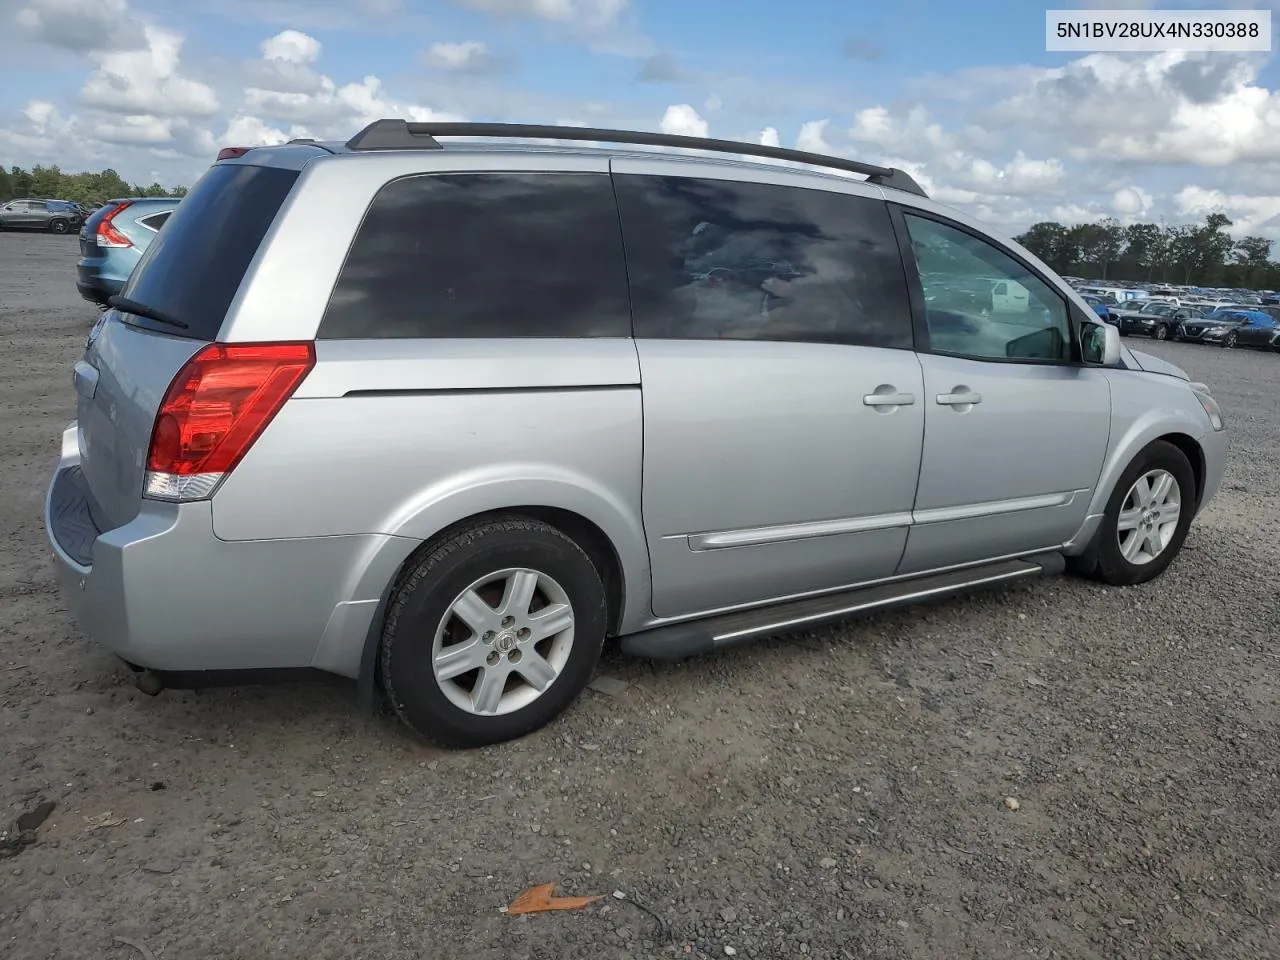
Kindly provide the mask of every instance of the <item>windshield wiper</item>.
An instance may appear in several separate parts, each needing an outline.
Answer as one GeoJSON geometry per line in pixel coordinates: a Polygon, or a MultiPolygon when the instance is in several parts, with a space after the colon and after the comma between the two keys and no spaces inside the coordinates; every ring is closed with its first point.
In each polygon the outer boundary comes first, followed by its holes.
{"type": "Polygon", "coordinates": [[[113,308],[181,329],[189,329],[189,324],[171,316],[132,299],[116,295],[109,298],[108,303],[113,308]]]}

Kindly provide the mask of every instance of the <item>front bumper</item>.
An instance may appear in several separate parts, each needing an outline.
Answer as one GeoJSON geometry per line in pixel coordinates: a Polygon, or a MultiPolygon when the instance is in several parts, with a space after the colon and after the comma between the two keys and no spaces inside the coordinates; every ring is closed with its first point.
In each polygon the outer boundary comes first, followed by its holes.
{"type": "Polygon", "coordinates": [[[367,632],[381,593],[416,543],[400,538],[372,535],[262,540],[224,541],[213,533],[211,501],[179,504],[142,499],[138,516],[114,530],[99,531],[90,512],[90,493],[81,468],[77,425],[73,422],[62,434],[62,452],[46,496],[45,525],[62,589],[80,629],[131,664],[159,671],[183,672],[314,667],[356,677],[367,632]]]}
{"type": "Polygon", "coordinates": [[[1228,428],[1221,431],[1211,431],[1199,439],[1205,460],[1205,472],[1203,488],[1201,492],[1197,512],[1210,502],[1219,491],[1225,470],[1228,444],[1227,436],[1229,428],[1229,423],[1228,428]]]}
{"type": "Polygon", "coordinates": [[[1213,343],[1220,342],[1225,331],[1221,332],[1222,328],[1193,324],[1181,324],[1177,329],[1178,339],[1191,342],[1208,342],[1213,343]]]}
{"type": "Polygon", "coordinates": [[[1153,330],[1155,326],[1155,322],[1149,318],[1140,319],[1135,317],[1120,316],[1118,325],[1121,332],[1127,333],[1150,334],[1153,330]]]}

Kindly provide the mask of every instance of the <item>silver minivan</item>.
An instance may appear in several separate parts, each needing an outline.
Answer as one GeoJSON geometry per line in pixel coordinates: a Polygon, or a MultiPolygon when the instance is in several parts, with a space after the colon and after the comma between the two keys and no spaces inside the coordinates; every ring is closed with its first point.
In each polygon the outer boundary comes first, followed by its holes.
{"type": "Polygon", "coordinates": [[[1126,349],[1069,286],[1023,248],[934,201],[903,171],[765,146],[620,131],[383,120],[343,144],[304,142],[229,152],[192,189],[92,332],[73,373],[79,413],[65,432],[45,511],[49,540],[81,626],[135,668],[143,690],[276,669],[322,670],[358,679],[368,703],[381,696],[413,730],[448,745],[480,745],[520,736],[550,721],[580,693],[610,639],[634,655],[672,659],[904,602],[1070,569],[1119,586],[1147,581],[1166,569],[1222,477],[1226,444],[1221,414],[1208,389],[1172,365],[1126,349]],[[1019,309],[981,310],[992,279],[1027,290],[1019,309]]]}

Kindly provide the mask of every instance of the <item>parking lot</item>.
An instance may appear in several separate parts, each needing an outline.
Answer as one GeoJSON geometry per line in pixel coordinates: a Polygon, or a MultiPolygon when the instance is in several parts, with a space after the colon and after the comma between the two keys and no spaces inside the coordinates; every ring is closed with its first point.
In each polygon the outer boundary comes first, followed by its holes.
{"type": "Polygon", "coordinates": [[[626,685],[588,694],[562,720],[519,742],[475,752],[443,752],[413,742],[392,719],[358,715],[352,683],[337,681],[142,696],[123,667],[76,632],[56,589],[40,516],[59,431],[75,413],[69,372],[97,312],[74,291],[75,237],[0,235],[0,818],[6,823],[46,798],[58,804],[32,845],[0,861],[0,956],[19,958],[104,957],[508,958],[753,957],[1267,957],[1280,951],[1280,579],[1280,355],[1130,339],[1127,344],[1175,362],[1211,386],[1228,414],[1232,452],[1221,492],[1193,527],[1183,553],[1161,580],[1125,591],[1062,578],[784,638],[672,666],[606,655],[599,672],[626,685]],[[526,888],[550,881],[565,895],[606,895],[586,910],[513,918],[499,909],[526,888]]]}

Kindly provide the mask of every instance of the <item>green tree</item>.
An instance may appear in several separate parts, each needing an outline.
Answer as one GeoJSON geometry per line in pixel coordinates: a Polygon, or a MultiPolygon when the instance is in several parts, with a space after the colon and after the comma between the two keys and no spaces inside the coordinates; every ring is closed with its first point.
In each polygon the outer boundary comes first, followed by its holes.
{"type": "Polygon", "coordinates": [[[13,179],[9,172],[0,167],[0,202],[4,202],[14,197],[13,179]]]}
{"type": "Polygon", "coordinates": [[[112,198],[129,196],[178,197],[186,195],[186,187],[179,187],[171,190],[158,183],[142,186],[128,183],[114,170],[109,168],[98,172],[68,173],[54,166],[37,166],[28,171],[16,166],[0,182],[0,198],[36,196],[58,198],[96,205],[112,198]]]}
{"type": "Polygon", "coordinates": [[[1060,272],[1068,272],[1073,258],[1066,242],[1067,230],[1063,225],[1055,222],[1040,222],[1033,225],[1024,233],[1015,239],[1051,267],[1060,272]]]}
{"type": "Polygon", "coordinates": [[[10,172],[14,197],[26,197],[32,195],[32,187],[31,174],[19,166],[13,166],[10,172]]]}

